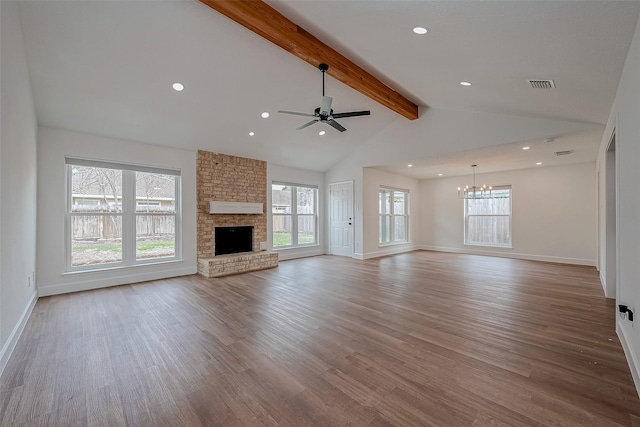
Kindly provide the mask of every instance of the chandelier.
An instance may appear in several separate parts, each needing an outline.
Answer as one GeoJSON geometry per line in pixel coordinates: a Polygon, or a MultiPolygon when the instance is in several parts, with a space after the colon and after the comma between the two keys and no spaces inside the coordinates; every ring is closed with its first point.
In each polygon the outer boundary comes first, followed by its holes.
{"type": "Polygon", "coordinates": [[[502,196],[500,195],[494,194],[492,186],[485,186],[487,185],[479,186],[476,185],[476,169],[477,165],[470,165],[473,169],[473,187],[465,186],[464,188],[458,187],[458,199],[487,199],[498,198],[502,196]]]}

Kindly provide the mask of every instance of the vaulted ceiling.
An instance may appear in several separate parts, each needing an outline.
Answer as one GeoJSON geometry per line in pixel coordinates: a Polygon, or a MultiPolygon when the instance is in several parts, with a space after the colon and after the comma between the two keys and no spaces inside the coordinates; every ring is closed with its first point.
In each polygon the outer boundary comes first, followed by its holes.
{"type": "MultiPolygon", "coordinates": [[[[319,106],[322,88],[320,71],[197,1],[75,1],[20,2],[20,12],[38,119],[42,125],[181,148],[200,149],[261,159],[280,164],[324,171],[348,156],[367,151],[367,143],[398,129],[397,135],[417,125],[328,76],[326,89],[336,112],[369,109],[373,115],[341,120],[348,131],[340,134],[322,123],[297,132],[305,118],[278,114],[277,110],[310,111],[319,106]],[[182,82],[186,89],[176,93],[170,86],[175,82],[182,82]],[[271,112],[267,120],[259,115],[264,111],[271,112]]],[[[607,121],[628,48],[636,26],[640,3],[635,1],[333,1],[268,1],[271,6],[420,106],[422,112],[445,110],[531,118],[539,123],[566,123],[567,134],[588,131],[585,141],[600,140],[591,134],[607,121]],[[532,89],[526,79],[554,79],[556,89],[532,89]],[[428,33],[420,37],[411,31],[414,26],[428,27],[428,33]],[[473,83],[468,88],[460,85],[461,80],[473,83]]],[[[435,139],[432,151],[416,138],[407,136],[402,146],[404,155],[397,155],[387,163],[403,164],[407,159],[428,164],[441,157],[435,139]]],[[[486,141],[485,146],[520,141],[515,133],[510,141],[486,141]]],[[[540,137],[565,128],[540,129],[540,137]]],[[[378,158],[362,165],[385,165],[378,158]]]]}

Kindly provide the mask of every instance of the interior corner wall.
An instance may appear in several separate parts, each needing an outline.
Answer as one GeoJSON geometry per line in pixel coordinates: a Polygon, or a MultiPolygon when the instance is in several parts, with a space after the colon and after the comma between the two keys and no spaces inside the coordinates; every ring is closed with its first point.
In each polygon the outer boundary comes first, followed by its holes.
{"type": "Polygon", "coordinates": [[[324,181],[325,177],[324,173],[272,164],[267,164],[267,240],[269,249],[273,249],[273,222],[271,208],[271,199],[272,195],[271,188],[273,182],[280,182],[313,186],[317,186],[318,190],[317,208],[318,218],[317,231],[318,245],[298,248],[282,249],[276,249],[279,255],[279,260],[285,260],[304,257],[320,255],[324,254],[326,250],[326,245],[325,226],[326,222],[325,217],[326,186],[324,181]]]}
{"type": "Polygon", "coordinates": [[[479,185],[512,185],[512,248],[495,248],[464,245],[464,201],[457,197],[457,188],[470,184],[471,176],[464,176],[424,180],[420,182],[420,233],[419,241],[423,249],[488,255],[595,266],[597,253],[596,184],[595,162],[589,162],[564,166],[536,168],[476,175],[479,185]]]}
{"type": "Polygon", "coordinates": [[[195,178],[196,152],[182,150],[64,130],[40,127],[38,133],[38,201],[37,272],[40,295],[51,295],[190,274],[194,274],[197,268],[196,253],[196,187],[195,178]],[[66,173],[65,156],[167,168],[181,169],[182,233],[182,261],[142,265],[113,269],[67,273],[65,255],[66,173]]]}
{"type": "MultiPolygon", "coordinates": [[[[640,81],[640,22],[637,27],[629,49],[611,112],[603,136],[598,158],[601,187],[600,201],[607,200],[606,188],[602,185],[606,171],[606,153],[612,133],[615,127],[616,143],[615,149],[617,193],[616,222],[617,233],[616,250],[616,295],[617,303],[627,305],[634,313],[639,313],[640,307],[640,227],[637,222],[640,217],[640,199],[636,191],[640,177],[640,169],[637,164],[640,156],[640,81]]],[[[626,354],[637,389],[640,391],[640,328],[633,328],[632,322],[615,315],[618,335],[626,354]]],[[[606,240],[600,232],[600,266],[606,265],[606,240]]],[[[605,230],[607,217],[601,204],[599,219],[599,230],[605,230]]]]}
{"type": "Polygon", "coordinates": [[[419,181],[415,179],[371,168],[364,168],[363,173],[363,249],[363,258],[365,259],[410,251],[415,249],[420,227],[419,220],[420,196],[419,181]],[[379,191],[381,187],[405,190],[409,190],[409,229],[408,242],[394,245],[379,245],[379,191]]]}
{"type": "Polygon", "coordinates": [[[37,178],[36,155],[37,122],[20,24],[18,5],[15,1],[0,1],[1,76],[0,87],[1,98],[0,145],[0,374],[4,368],[24,326],[37,297],[34,273],[36,269],[36,212],[37,178]]]}

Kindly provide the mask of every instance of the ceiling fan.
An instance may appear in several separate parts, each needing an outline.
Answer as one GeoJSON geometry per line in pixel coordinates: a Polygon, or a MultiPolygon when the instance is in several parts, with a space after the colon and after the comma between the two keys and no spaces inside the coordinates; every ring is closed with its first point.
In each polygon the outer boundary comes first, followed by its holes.
{"type": "Polygon", "coordinates": [[[322,92],[322,99],[321,106],[315,109],[313,114],[279,110],[280,113],[311,117],[315,118],[311,121],[295,129],[300,130],[319,122],[326,123],[341,132],[347,131],[344,127],[333,119],[370,115],[370,111],[357,111],[341,113],[333,113],[331,107],[332,101],[332,97],[325,96],[325,91],[324,76],[329,67],[327,64],[322,63],[318,67],[322,74],[323,81],[322,92]]]}

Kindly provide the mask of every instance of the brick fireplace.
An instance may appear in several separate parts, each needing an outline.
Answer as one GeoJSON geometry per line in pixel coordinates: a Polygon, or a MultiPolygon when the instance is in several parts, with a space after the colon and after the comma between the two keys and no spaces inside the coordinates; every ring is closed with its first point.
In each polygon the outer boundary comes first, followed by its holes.
{"type": "Polygon", "coordinates": [[[215,277],[274,267],[279,263],[277,253],[260,251],[260,242],[267,242],[267,217],[266,213],[267,189],[267,164],[263,161],[198,150],[197,154],[196,179],[198,207],[197,216],[197,241],[198,273],[207,277],[215,277]],[[253,226],[252,252],[245,252],[238,254],[215,255],[215,227],[242,227],[253,226]],[[262,203],[264,208],[262,214],[210,214],[210,201],[262,203]]]}

